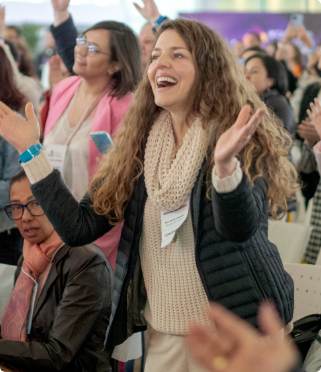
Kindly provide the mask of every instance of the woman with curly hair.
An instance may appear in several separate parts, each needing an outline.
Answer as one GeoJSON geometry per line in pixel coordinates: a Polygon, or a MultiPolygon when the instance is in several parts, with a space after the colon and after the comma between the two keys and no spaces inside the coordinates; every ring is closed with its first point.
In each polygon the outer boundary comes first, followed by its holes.
{"type": "Polygon", "coordinates": [[[286,207],[286,199],[296,191],[296,171],[287,158],[291,141],[282,124],[264,105],[240,69],[237,61],[222,38],[203,24],[185,19],[164,22],[159,29],[148,69],[137,89],[134,100],[123,121],[114,146],[103,159],[89,187],[89,191],[78,205],[56,171],[52,169],[43,151],[35,151],[32,156],[26,156],[26,149],[32,152],[39,141],[38,127],[30,106],[25,107],[28,118],[27,126],[14,118],[8,108],[0,102],[0,131],[18,150],[26,161],[23,165],[31,181],[31,190],[63,240],[73,247],[79,241],[93,241],[117,224],[124,222],[117,256],[112,316],[107,336],[107,346],[109,350],[125,341],[131,334],[148,328],[151,337],[146,363],[145,371],[199,371],[203,370],[190,358],[182,337],[189,331],[189,322],[191,318],[207,325],[211,324],[204,311],[211,301],[219,302],[256,327],[258,307],[263,298],[272,300],[285,324],[291,321],[293,310],[293,281],[284,269],[276,247],[267,238],[269,210],[275,218],[279,210],[286,207]]]}

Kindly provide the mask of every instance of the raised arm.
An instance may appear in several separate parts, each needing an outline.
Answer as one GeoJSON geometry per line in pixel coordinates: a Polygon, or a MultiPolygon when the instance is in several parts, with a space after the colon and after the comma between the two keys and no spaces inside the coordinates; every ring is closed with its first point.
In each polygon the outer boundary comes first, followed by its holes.
{"type": "MultiPolygon", "coordinates": [[[[31,184],[32,191],[57,232],[65,243],[72,246],[82,245],[94,241],[101,236],[108,232],[112,227],[104,216],[100,216],[95,213],[91,205],[91,201],[87,196],[79,203],[75,200],[70,191],[61,178],[60,173],[53,170],[46,154],[42,153],[23,165],[31,184]]],[[[28,120],[26,122],[18,116],[4,104],[0,101],[0,134],[21,154],[31,147],[36,146],[39,142],[39,126],[30,103],[26,105],[26,116],[28,120]]]]}
{"type": "Polygon", "coordinates": [[[54,16],[55,20],[53,25],[51,25],[50,30],[55,40],[58,53],[62,59],[66,67],[71,74],[73,74],[74,56],[74,49],[76,45],[77,30],[74,24],[71,16],[68,10],[70,0],[52,0],[52,3],[54,11],[54,16]]]}
{"type": "Polygon", "coordinates": [[[259,216],[264,207],[266,200],[266,185],[262,178],[258,179],[255,183],[255,187],[252,188],[246,174],[241,172],[236,156],[246,145],[256,130],[261,118],[264,113],[264,109],[258,109],[249,121],[250,108],[247,104],[241,111],[235,124],[228,129],[219,139],[216,146],[214,155],[215,167],[213,173],[213,180],[214,186],[212,190],[212,196],[213,210],[216,229],[225,239],[237,242],[242,242],[248,240],[255,232],[259,223],[259,216]],[[229,188],[229,184],[234,186],[229,188]]]}

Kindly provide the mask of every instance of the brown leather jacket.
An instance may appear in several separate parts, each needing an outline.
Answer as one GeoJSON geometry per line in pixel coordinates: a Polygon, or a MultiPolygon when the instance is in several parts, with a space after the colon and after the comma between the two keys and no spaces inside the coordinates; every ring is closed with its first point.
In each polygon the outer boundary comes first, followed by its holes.
{"type": "MultiPolygon", "coordinates": [[[[111,311],[111,291],[113,284],[113,270],[101,250],[93,244],[72,248],[65,244],[54,257],[52,266],[40,296],[35,306],[29,342],[0,340],[0,364],[8,364],[16,369],[27,371],[59,371],[78,372],[83,371],[94,372],[107,372],[111,370],[108,354],[103,350],[105,336],[111,311]]],[[[22,256],[18,263],[16,278],[20,272],[23,259],[22,256]]]]}

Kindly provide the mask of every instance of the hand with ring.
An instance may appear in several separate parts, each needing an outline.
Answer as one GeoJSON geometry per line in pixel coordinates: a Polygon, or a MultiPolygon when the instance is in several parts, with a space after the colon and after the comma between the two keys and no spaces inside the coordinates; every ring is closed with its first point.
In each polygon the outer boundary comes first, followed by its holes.
{"type": "Polygon", "coordinates": [[[191,353],[201,365],[210,372],[289,372],[296,364],[298,360],[298,352],[288,338],[284,337],[283,326],[280,321],[273,305],[269,304],[265,304],[261,305],[258,318],[261,334],[249,324],[218,304],[212,303],[208,311],[208,315],[215,325],[215,329],[210,329],[195,323],[192,325],[191,332],[186,338],[187,344],[191,353]]]}

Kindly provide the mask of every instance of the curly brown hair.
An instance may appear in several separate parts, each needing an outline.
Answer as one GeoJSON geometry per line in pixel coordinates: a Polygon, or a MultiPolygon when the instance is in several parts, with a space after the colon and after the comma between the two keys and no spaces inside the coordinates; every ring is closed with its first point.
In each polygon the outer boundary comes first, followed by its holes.
{"type": "MultiPolygon", "coordinates": [[[[263,176],[267,183],[271,214],[276,217],[280,209],[286,211],[286,201],[297,189],[297,175],[294,167],[287,158],[291,142],[290,136],[286,132],[281,121],[265,106],[256,93],[253,87],[246,79],[236,59],[221,36],[199,22],[183,19],[164,22],[158,31],[156,42],[160,35],[167,30],[174,30],[182,37],[193,57],[197,72],[188,104],[189,112],[202,117],[204,129],[210,129],[211,137],[207,151],[207,169],[206,174],[208,189],[208,197],[210,197],[211,179],[211,171],[214,165],[214,153],[216,144],[220,136],[235,122],[242,107],[248,103],[251,107],[251,117],[259,107],[264,107],[266,111],[255,133],[246,147],[238,156],[245,171],[253,185],[255,179],[263,176]],[[215,128],[208,128],[212,124],[215,128]]],[[[146,71],[137,89],[134,100],[124,119],[116,138],[115,145],[104,157],[99,168],[89,187],[89,194],[92,199],[95,212],[100,215],[105,215],[111,223],[117,223],[123,220],[125,208],[132,194],[137,179],[143,172],[144,150],[150,130],[161,109],[155,104],[152,90],[146,71]]]]}

